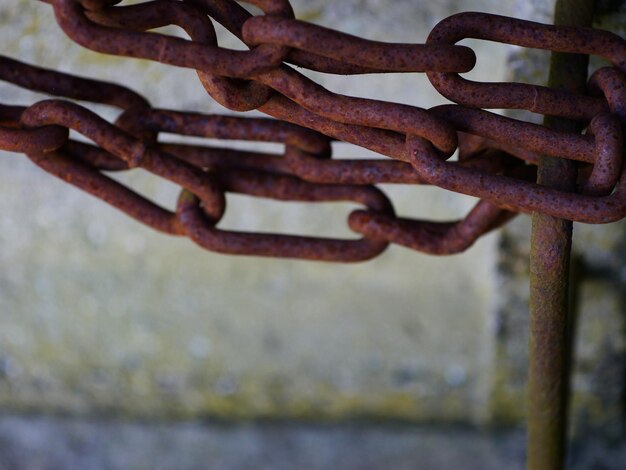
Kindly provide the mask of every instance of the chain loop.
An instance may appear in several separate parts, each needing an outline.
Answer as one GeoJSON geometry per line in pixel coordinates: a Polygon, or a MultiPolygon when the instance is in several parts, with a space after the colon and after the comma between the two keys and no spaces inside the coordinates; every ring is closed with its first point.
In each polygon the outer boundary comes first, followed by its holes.
{"type": "MultiPolygon", "coordinates": [[[[465,38],[481,39],[532,48],[547,49],[552,51],[595,55],[605,58],[626,72],[626,41],[615,34],[605,31],[586,28],[547,25],[523,20],[484,13],[467,12],[451,16],[438,23],[428,37],[427,44],[453,44],[465,38]]],[[[608,111],[605,102],[592,97],[572,94],[568,92],[535,85],[516,83],[483,83],[466,80],[454,73],[434,71],[426,72],[429,79],[438,92],[450,100],[462,105],[479,108],[523,109],[542,114],[564,117],[571,119],[589,121],[597,114],[608,111]]]]}
{"type": "Polygon", "coordinates": [[[0,56],[0,80],[58,97],[114,106],[122,111],[112,124],[84,106],[59,99],[42,100],[28,107],[0,105],[0,149],[26,154],[37,166],[108,203],[150,227],[172,235],[184,235],[206,249],[223,253],[350,262],[362,261],[379,255],[392,243],[429,254],[454,254],[469,248],[479,237],[505,224],[519,212],[539,212],[584,223],[606,223],[626,217],[626,176],[624,172],[624,126],[626,122],[626,40],[602,30],[547,25],[482,13],[461,13],[442,20],[430,33],[425,44],[393,44],[364,39],[296,19],[289,0],[248,0],[264,14],[255,16],[233,0],[155,0],[123,6],[119,0],[41,0],[52,5],[58,24],[70,38],[89,49],[114,55],[145,59],[196,70],[203,87],[217,102],[234,111],[257,110],[274,118],[241,118],[154,108],[142,95],[122,86],[48,70],[0,56]],[[472,70],[477,59],[472,49],[455,44],[466,37],[561,52],[597,55],[613,64],[595,71],[589,81],[587,94],[575,94],[532,84],[471,82],[458,75],[472,70]],[[363,237],[359,240],[229,231],[218,226],[226,210],[228,192],[278,200],[317,203],[347,201],[365,206],[348,214],[348,227],[363,237]],[[320,72],[346,75],[425,72],[434,88],[456,104],[428,109],[331,92],[288,64],[320,72]],[[429,185],[481,198],[463,220],[440,222],[397,217],[389,199],[375,185],[383,183],[429,185]],[[164,209],[104,174],[138,167],[182,187],[175,212],[164,209]],[[536,184],[536,166],[541,155],[573,160],[579,163],[579,185],[576,192],[565,192],[536,184]],[[519,109],[581,121],[588,125],[585,135],[562,132],[488,112],[486,108],[519,109]],[[161,142],[162,133],[213,139],[283,144],[283,151],[234,150],[223,146],[161,142]],[[339,159],[332,156],[332,141],[347,142],[387,157],[339,159]],[[219,45],[212,21],[216,21],[244,42],[248,50],[228,50],[219,45]],[[152,31],[163,26],[177,26],[187,34],[188,40],[152,31]],[[84,135],[91,143],[69,139],[69,129],[84,135]]]}

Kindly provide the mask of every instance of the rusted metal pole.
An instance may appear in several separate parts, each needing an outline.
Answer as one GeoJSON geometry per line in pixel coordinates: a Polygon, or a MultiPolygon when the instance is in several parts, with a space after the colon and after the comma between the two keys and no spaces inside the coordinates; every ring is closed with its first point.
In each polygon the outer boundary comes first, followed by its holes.
{"type": "MultiPolygon", "coordinates": [[[[532,219],[530,266],[530,326],[528,394],[528,436],[527,469],[532,470],[556,470],[563,469],[566,451],[567,431],[567,417],[571,347],[569,331],[570,318],[568,312],[570,254],[572,239],[572,222],[534,212],[532,219]]],[[[548,86],[581,92],[585,90],[588,68],[588,56],[558,53],[552,53],[548,86]]],[[[538,183],[568,191],[574,191],[576,180],[576,164],[568,160],[542,157],[538,170],[538,183]]],[[[590,26],[593,18],[594,0],[557,0],[555,7],[554,23],[558,25],[590,26]]],[[[543,123],[554,130],[580,131],[580,124],[560,118],[546,118],[543,123]]]]}

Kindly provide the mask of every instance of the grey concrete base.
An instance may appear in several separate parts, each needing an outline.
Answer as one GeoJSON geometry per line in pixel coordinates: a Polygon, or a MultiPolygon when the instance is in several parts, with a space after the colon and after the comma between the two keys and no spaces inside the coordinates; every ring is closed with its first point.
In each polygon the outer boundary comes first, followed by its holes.
{"type": "MultiPolygon", "coordinates": [[[[39,417],[0,416],[0,469],[52,470],[131,469],[270,469],[274,470],[287,469],[447,469],[481,470],[500,469],[515,470],[524,468],[524,432],[519,430],[481,432],[470,429],[438,429],[420,427],[365,424],[323,425],[283,423],[247,424],[232,425],[191,422],[175,423],[132,423],[118,421],[39,417]]],[[[572,446],[571,469],[623,469],[626,461],[626,445],[624,441],[612,448],[587,439],[572,446]]]]}

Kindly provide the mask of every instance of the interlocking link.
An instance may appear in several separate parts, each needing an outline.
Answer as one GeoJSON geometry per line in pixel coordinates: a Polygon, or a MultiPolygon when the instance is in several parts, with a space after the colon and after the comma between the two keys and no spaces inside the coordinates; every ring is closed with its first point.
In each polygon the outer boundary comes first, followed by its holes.
{"type": "Polygon", "coordinates": [[[0,105],[0,149],[26,154],[37,166],[108,203],[150,227],[169,234],[186,236],[205,249],[222,253],[351,262],[369,259],[383,252],[390,243],[435,255],[458,253],[470,247],[480,236],[505,224],[519,212],[538,212],[585,223],[606,223],[626,217],[626,185],[623,128],[626,117],[626,42],[615,34],[600,30],[547,25],[482,13],[461,13],[442,20],[430,33],[425,44],[395,44],[364,39],[297,19],[288,0],[248,0],[263,12],[257,17],[232,0],[156,0],[125,6],[119,0],[41,0],[51,5],[58,24],[70,38],[93,51],[195,69],[204,88],[217,102],[234,111],[258,110],[272,118],[243,118],[153,108],[145,98],[126,87],[39,68],[0,56],[0,79],[54,97],[25,107],[0,105]],[[597,55],[613,64],[596,71],[589,80],[588,94],[576,95],[536,84],[471,82],[458,75],[473,69],[477,58],[470,48],[455,44],[466,37],[554,51],[597,55]],[[228,231],[218,226],[227,208],[226,194],[237,193],[269,199],[315,203],[350,202],[364,206],[349,213],[346,223],[361,239],[336,239],[294,235],[228,231]],[[434,88],[454,103],[429,109],[331,92],[295,69],[292,65],[324,73],[355,75],[371,73],[426,73],[434,88]],[[412,220],[396,215],[392,203],[376,185],[383,183],[429,185],[481,198],[466,217],[455,221],[412,220]],[[138,166],[181,187],[175,211],[166,210],[102,173],[126,171],[138,166]],[[579,186],[574,194],[535,184],[540,154],[579,162],[579,186]],[[560,132],[486,111],[492,109],[520,109],[582,121],[588,127],[585,134],[560,132]],[[160,133],[232,141],[282,143],[283,152],[271,153],[212,145],[160,142],[160,133]],[[334,159],[330,144],[337,139],[379,153],[383,158],[334,159]],[[212,20],[216,21],[248,45],[248,51],[221,48],[212,20]],[[112,124],[89,109],[88,102],[113,106],[123,111],[112,124]],[[189,39],[151,31],[167,25],[179,26],[189,39]],[[69,129],[84,135],[91,143],[69,139],[69,129]],[[449,159],[458,150],[458,159],[449,159]],[[58,98],[78,100],[80,104],[58,98]]]}
{"type": "MultiPolygon", "coordinates": [[[[440,22],[431,32],[427,40],[427,44],[453,44],[464,38],[482,39],[532,48],[545,49],[557,52],[578,53],[596,55],[607,59],[626,73],[626,41],[611,32],[586,28],[548,25],[490,14],[469,12],[451,16],[440,22]]],[[[601,112],[607,111],[606,102],[589,96],[578,96],[562,90],[551,89],[543,86],[514,83],[482,83],[466,80],[453,73],[435,71],[431,71],[426,74],[433,85],[443,96],[457,103],[480,108],[523,109],[542,114],[588,121],[601,112]]]]}

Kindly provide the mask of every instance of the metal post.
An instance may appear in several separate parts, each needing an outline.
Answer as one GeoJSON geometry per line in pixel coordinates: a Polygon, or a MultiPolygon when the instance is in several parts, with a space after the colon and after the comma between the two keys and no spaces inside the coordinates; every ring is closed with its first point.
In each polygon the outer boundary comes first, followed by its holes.
{"type": "MultiPolygon", "coordinates": [[[[530,322],[528,400],[528,436],[527,469],[532,470],[557,470],[563,468],[566,450],[567,430],[567,415],[571,345],[569,341],[568,300],[570,255],[572,235],[572,222],[534,213],[532,217],[532,229],[530,263],[530,322]]],[[[548,86],[584,93],[588,68],[588,56],[558,53],[552,53],[548,86]]],[[[576,163],[567,160],[543,157],[539,165],[537,183],[569,191],[575,190],[576,174],[576,163]]],[[[590,26],[593,18],[594,0],[556,0],[554,23],[562,25],[590,26]]],[[[579,124],[567,120],[546,117],[544,124],[550,128],[571,131],[581,131],[579,124]]]]}

